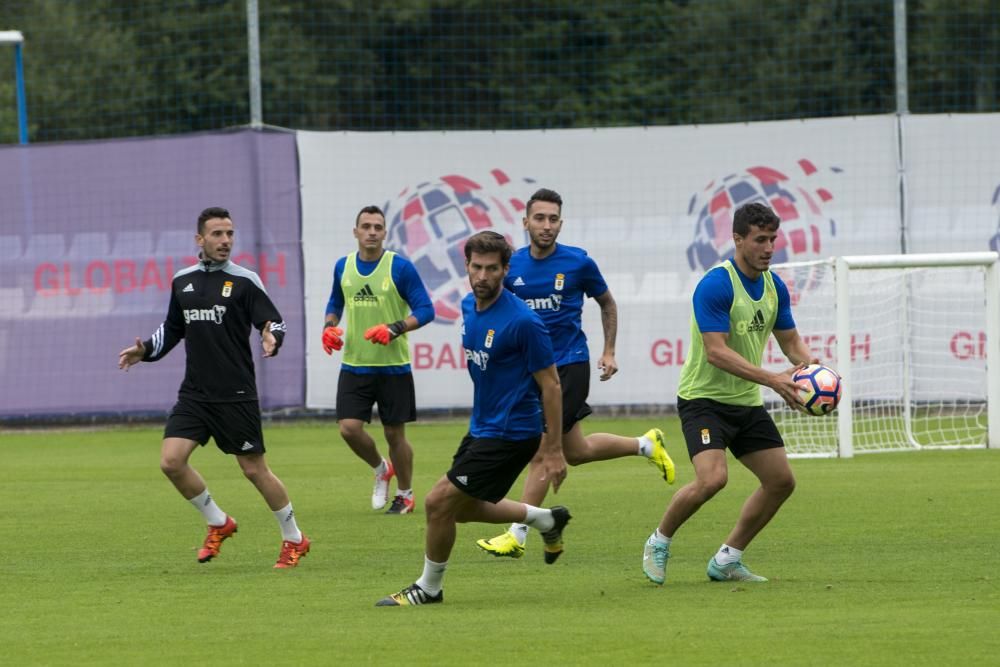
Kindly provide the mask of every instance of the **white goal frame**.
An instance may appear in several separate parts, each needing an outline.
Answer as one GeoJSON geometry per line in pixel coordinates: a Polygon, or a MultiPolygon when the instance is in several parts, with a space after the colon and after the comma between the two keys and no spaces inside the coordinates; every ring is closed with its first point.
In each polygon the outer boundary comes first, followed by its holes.
{"type": "MultiPolygon", "coordinates": [[[[850,271],[860,269],[895,269],[939,267],[981,266],[985,268],[987,396],[987,448],[1000,450],[1000,268],[998,264],[1000,256],[997,252],[971,252],[967,253],[937,253],[863,256],[859,255],[835,257],[836,323],[838,370],[844,381],[842,399],[836,412],[838,423],[838,456],[854,457],[851,387],[850,271]]],[[[909,429],[911,402],[904,399],[904,422],[907,426],[907,435],[913,448],[927,448],[916,441],[909,429]]]]}

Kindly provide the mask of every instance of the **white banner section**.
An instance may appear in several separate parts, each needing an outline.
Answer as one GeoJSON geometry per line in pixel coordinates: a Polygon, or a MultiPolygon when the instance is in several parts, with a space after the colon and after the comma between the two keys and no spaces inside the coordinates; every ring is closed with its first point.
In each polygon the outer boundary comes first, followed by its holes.
{"type": "MultiPolygon", "coordinates": [[[[418,409],[469,407],[472,395],[459,338],[458,303],[468,291],[462,253],[463,240],[480,229],[491,228],[509,235],[516,247],[525,244],[522,222],[524,203],[539,186],[554,189],[564,197],[563,230],[558,242],[585,248],[599,265],[619,308],[617,357],[621,372],[608,382],[599,382],[594,368],[590,399],[592,405],[665,405],[675,403],[677,381],[689,344],[690,296],[704,270],[732,252],[731,213],[741,203],[766,199],[783,218],[777,262],[815,259],[840,254],[899,253],[897,138],[894,116],[865,117],[714,126],[550,131],[377,133],[298,133],[301,178],[307,331],[307,405],[311,408],[334,408],[340,358],[323,354],[320,337],[336,259],[356,249],[352,228],[359,209],[374,203],[386,211],[389,234],[386,245],[415,261],[436,305],[437,320],[410,335],[418,409]]],[[[603,337],[597,303],[589,302],[583,315],[593,363],[599,358],[603,337]]]]}
{"type": "Polygon", "coordinates": [[[1000,114],[971,114],[956,116],[943,115],[909,116],[904,118],[903,128],[908,220],[908,252],[972,252],[1000,248],[1000,118],[1000,114]]]}

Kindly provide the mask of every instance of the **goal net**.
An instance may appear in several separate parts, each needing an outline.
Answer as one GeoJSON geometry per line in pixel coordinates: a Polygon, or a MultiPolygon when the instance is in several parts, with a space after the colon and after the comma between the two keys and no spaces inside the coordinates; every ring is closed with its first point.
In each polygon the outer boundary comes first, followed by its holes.
{"type": "MultiPolygon", "coordinates": [[[[839,409],[825,417],[812,417],[788,408],[772,390],[764,389],[764,399],[793,456],[851,456],[856,452],[878,452],[932,448],[1000,446],[1000,374],[994,369],[1000,357],[997,256],[994,252],[909,255],[851,256],[813,262],[790,263],[773,267],[789,288],[797,329],[817,358],[841,373],[845,389],[839,409]],[[992,377],[986,372],[990,361],[995,362],[992,377]]],[[[763,363],[774,371],[790,366],[772,337],[763,363]]]]}

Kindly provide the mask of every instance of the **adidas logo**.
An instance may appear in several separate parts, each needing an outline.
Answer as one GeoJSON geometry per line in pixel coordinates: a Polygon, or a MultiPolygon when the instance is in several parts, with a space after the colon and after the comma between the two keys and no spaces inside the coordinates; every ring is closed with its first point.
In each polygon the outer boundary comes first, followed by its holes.
{"type": "Polygon", "coordinates": [[[183,292],[193,292],[194,288],[192,283],[188,283],[186,287],[181,291],[183,292]]]}
{"type": "Polygon", "coordinates": [[[523,280],[519,275],[514,281],[513,284],[515,287],[518,286],[524,286],[525,284],[523,280]]]}
{"type": "Polygon", "coordinates": [[[765,327],[764,317],[761,310],[758,309],[755,314],[751,322],[748,326],[748,331],[763,331],[765,327]]]}
{"type": "Polygon", "coordinates": [[[374,293],[370,286],[367,283],[354,295],[353,300],[356,305],[378,305],[379,298],[374,293]]]}
{"type": "Polygon", "coordinates": [[[249,442],[245,441],[242,446],[241,449],[243,451],[247,451],[253,449],[254,446],[249,442]]]}
{"type": "Polygon", "coordinates": [[[461,476],[456,476],[456,480],[460,483],[464,485],[468,485],[468,480],[467,476],[463,475],[459,475],[461,476]]]}

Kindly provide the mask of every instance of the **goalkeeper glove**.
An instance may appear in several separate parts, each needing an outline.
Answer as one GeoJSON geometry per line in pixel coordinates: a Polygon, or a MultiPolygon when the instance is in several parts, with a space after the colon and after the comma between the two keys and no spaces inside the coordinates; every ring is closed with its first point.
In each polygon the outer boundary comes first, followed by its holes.
{"type": "Polygon", "coordinates": [[[364,333],[364,338],[374,344],[388,345],[394,339],[406,331],[406,326],[404,321],[397,321],[389,324],[380,324],[370,328],[364,333]]]}
{"type": "Polygon", "coordinates": [[[328,323],[323,331],[322,338],[322,343],[324,351],[330,356],[334,350],[338,351],[342,349],[344,343],[341,337],[344,333],[342,328],[336,326],[332,323],[328,323]]]}

